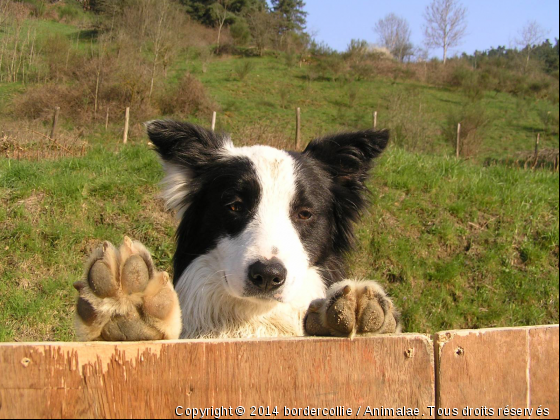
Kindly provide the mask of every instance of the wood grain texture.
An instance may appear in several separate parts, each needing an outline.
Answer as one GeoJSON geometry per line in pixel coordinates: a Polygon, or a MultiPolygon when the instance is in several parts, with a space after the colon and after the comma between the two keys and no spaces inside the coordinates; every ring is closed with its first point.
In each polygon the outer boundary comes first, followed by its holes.
{"type": "Polygon", "coordinates": [[[505,328],[440,332],[435,335],[436,363],[436,397],[440,416],[468,418],[502,417],[527,418],[531,416],[530,408],[535,418],[538,407],[547,408],[551,414],[558,412],[558,326],[552,326],[517,328],[505,328]],[[506,406],[509,410],[516,409],[515,415],[505,410],[506,406]]]}
{"type": "MultiPolygon", "coordinates": [[[[540,406],[549,408],[550,418],[558,418],[560,413],[559,410],[559,350],[559,328],[558,326],[533,329],[529,329],[529,345],[530,399],[530,405],[536,409],[540,406]]],[[[532,418],[538,418],[537,414],[533,413],[532,418]]]]}
{"type": "Polygon", "coordinates": [[[267,418],[285,418],[284,408],[333,408],[339,406],[353,409],[353,416],[360,406],[363,414],[367,406],[388,408],[407,407],[419,409],[418,417],[429,417],[429,409],[435,402],[433,351],[431,339],[423,335],[403,335],[349,339],[303,338],[275,340],[151,342],[139,343],[62,343],[0,344],[0,418],[64,418],[68,417],[89,418],[175,417],[175,407],[199,408],[244,406],[248,418],[252,406],[278,407],[279,415],[267,418]]]}

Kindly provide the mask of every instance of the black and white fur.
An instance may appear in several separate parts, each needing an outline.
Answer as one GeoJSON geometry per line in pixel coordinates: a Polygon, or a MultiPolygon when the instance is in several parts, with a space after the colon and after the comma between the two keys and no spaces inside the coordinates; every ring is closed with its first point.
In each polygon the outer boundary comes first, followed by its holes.
{"type": "Polygon", "coordinates": [[[179,221],[176,238],[177,246],[174,258],[174,282],[182,313],[182,338],[262,337],[303,335],[303,318],[312,300],[326,298],[328,287],[345,279],[344,258],[353,243],[352,227],[366,205],[366,179],[373,160],[386,148],[388,132],[369,130],[332,136],[310,142],[303,153],[287,152],[265,146],[235,147],[228,136],[215,133],[191,124],[171,121],[152,121],[147,124],[148,135],[160,157],[166,174],[164,181],[164,197],[170,209],[176,210],[179,221]],[[262,269],[267,276],[259,276],[262,269]]]}

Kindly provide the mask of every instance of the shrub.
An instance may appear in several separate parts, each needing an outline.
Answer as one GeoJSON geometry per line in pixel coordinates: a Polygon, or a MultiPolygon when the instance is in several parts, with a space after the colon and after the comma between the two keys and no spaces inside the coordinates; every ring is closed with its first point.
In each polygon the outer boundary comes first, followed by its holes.
{"type": "Polygon", "coordinates": [[[234,71],[240,81],[243,81],[246,77],[255,67],[254,62],[248,60],[244,60],[236,63],[234,67],[234,71]]]}
{"type": "MultiPolygon", "coordinates": [[[[15,97],[13,105],[15,116],[30,119],[49,120],[52,116],[52,109],[56,106],[60,106],[61,118],[70,119],[75,122],[90,123],[95,117],[95,102],[98,110],[109,107],[115,112],[124,112],[125,107],[130,107],[133,115],[139,119],[153,115],[154,110],[150,105],[148,94],[150,83],[150,69],[149,64],[145,62],[135,53],[120,52],[120,56],[114,55],[87,57],[72,56],[66,68],[63,59],[61,64],[56,67],[56,62],[52,64],[51,72],[57,71],[64,75],[66,83],[53,83],[60,78],[52,74],[50,83],[31,87],[24,93],[15,97]]],[[[62,50],[57,47],[56,51],[62,50]]]]}
{"type": "Polygon", "coordinates": [[[545,97],[551,85],[551,81],[544,78],[540,78],[532,80],[528,83],[528,91],[532,93],[539,98],[545,97]]]}
{"type": "Polygon", "coordinates": [[[208,116],[213,110],[217,110],[217,106],[209,97],[202,83],[191,74],[187,73],[182,78],[177,86],[166,90],[158,99],[158,103],[161,113],[165,115],[174,115],[182,117],[191,116],[208,116]]]}
{"type": "Polygon", "coordinates": [[[435,126],[422,106],[423,105],[417,91],[412,90],[394,92],[389,100],[388,111],[388,120],[387,127],[391,132],[392,143],[407,150],[418,152],[431,152],[435,145],[434,141],[436,134],[435,126]]]}
{"type": "Polygon", "coordinates": [[[293,52],[289,51],[284,54],[284,61],[287,67],[292,68],[290,67],[295,67],[295,66],[297,63],[297,54],[293,52]]]}
{"type": "Polygon", "coordinates": [[[236,46],[245,46],[249,42],[251,38],[251,33],[247,21],[243,18],[238,17],[234,23],[230,26],[230,34],[236,46]]]}
{"type": "Polygon", "coordinates": [[[461,128],[459,150],[459,155],[463,157],[474,157],[479,153],[481,148],[489,121],[485,108],[481,103],[471,103],[457,110],[450,111],[447,116],[443,128],[443,134],[447,142],[455,149],[457,144],[457,127],[460,122],[461,128]]]}
{"type": "Polygon", "coordinates": [[[59,19],[67,21],[72,21],[82,16],[82,11],[78,4],[74,3],[75,4],[65,4],[61,6],[57,9],[59,19]]]}
{"type": "Polygon", "coordinates": [[[370,80],[374,78],[376,74],[375,69],[371,63],[365,62],[357,62],[359,63],[354,63],[350,65],[350,75],[357,80],[370,80]]]}
{"type": "Polygon", "coordinates": [[[202,47],[197,51],[198,55],[198,57],[200,60],[202,64],[202,72],[205,73],[207,72],[209,64],[210,64],[213,58],[213,54],[212,53],[208,47],[202,47]]]}
{"type": "Polygon", "coordinates": [[[35,87],[29,89],[24,93],[15,97],[13,104],[14,112],[15,117],[46,121],[52,118],[54,107],[59,106],[61,115],[72,118],[78,118],[84,106],[84,90],[78,86],[72,86],[60,84],[48,84],[35,87]]]}
{"type": "Polygon", "coordinates": [[[558,108],[552,109],[545,104],[540,106],[537,110],[538,116],[542,123],[544,131],[548,134],[558,134],[558,130],[559,116],[558,108]]]}
{"type": "Polygon", "coordinates": [[[44,16],[46,12],[47,7],[46,6],[46,2],[43,0],[23,0],[22,3],[27,4],[31,10],[31,14],[32,16],[40,18],[44,16]]]}
{"type": "Polygon", "coordinates": [[[473,78],[473,70],[469,69],[464,66],[456,66],[452,71],[448,83],[450,86],[457,87],[461,87],[468,81],[473,78]]]}
{"type": "Polygon", "coordinates": [[[232,127],[232,137],[237,145],[248,146],[264,144],[281,149],[294,149],[294,144],[293,137],[289,136],[285,133],[285,127],[281,124],[276,124],[264,121],[255,125],[242,124],[238,127],[232,127]]]}
{"type": "Polygon", "coordinates": [[[347,91],[348,95],[348,101],[349,107],[353,108],[355,104],[358,97],[359,90],[355,84],[350,84],[348,87],[347,91]]]}
{"type": "Polygon", "coordinates": [[[285,85],[280,89],[279,93],[280,97],[280,105],[282,109],[287,109],[290,102],[290,85],[285,85]]]}

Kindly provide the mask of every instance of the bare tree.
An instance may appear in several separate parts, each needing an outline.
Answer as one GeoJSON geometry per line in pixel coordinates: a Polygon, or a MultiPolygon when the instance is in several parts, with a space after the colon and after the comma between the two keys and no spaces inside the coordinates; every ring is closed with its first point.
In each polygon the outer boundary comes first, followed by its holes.
{"type": "Polygon", "coordinates": [[[459,45],[466,34],[467,25],[466,18],[467,9],[457,0],[433,0],[431,4],[425,10],[424,17],[426,21],[426,25],[424,29],[426,46],[431,47],[441,47],[443,50],[443,62],[446,63],[449,48],[459,45]]]}
{"type": "Polygon", "coordinates": [[[530,57],[533,47],[543,41],[547,33],[541,25],[537,22],[533,20],[534,21],[528,21],[526,25],[519,31],[519,37],[515,41],[518,46],[522,49],[526,49],[526,58],[525,71],[529,65],[530,57]]]}
{"type": "Polygon", "coordinates": [[[219,51],[220,47],[220,43],[221,35],[225,23],[229,16],[228,7],[231,0],[218,0],[215,4],[215,12],[217,16],[218,20],[218,28],[217,49],[215,50],[219,51]]]}
{"type": "Polygon", "coordinates": [[[9,0],[0,0],[0,29],[4,24],[4,22],[8,20],[9,17],[8,12],[10,4],[9,5],[9,0]]]}
{"type": "Polygon", "coordinates": [[[149,92],[148,97],[151,98],[153,92],[154,82],[158,61],[162,48],[163,44],[162,27],[166,19],[168,10],[168,4],[167,0],[163,0],[160,4],[160,10],[158,10],[157,23],[156,29],[152,35],[153,43],[153,56],[151,79],[149,92]]]}
{"type": "Polygon", "coordinates": [[[406,57],[413,54],[413,47],[410,41],[411,33],[408,22],[403,18],[398,16],[393,13],[389,13],[385,18],[379,20],[374,27],[374,31],[378,34],[379,38],[380,44],[388,49],[394,57],[398,58],[402,63],[406,57]]]}

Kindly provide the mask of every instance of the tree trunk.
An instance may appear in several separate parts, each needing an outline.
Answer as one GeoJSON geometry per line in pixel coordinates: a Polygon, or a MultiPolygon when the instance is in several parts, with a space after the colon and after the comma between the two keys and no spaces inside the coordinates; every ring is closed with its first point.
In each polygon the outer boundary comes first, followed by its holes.
{"type": "Polygon", "coordinates": [[[223,23],[221,22],[220,22],[218,34],[217,43],[217,50],[218,52],[220,48],[220,44],[221,32],[223,27],[223,23]]]}
{"type": "Polygon", "coordinates": [[[97,115],[98,105],[99,87],[100,79],[100,75],[101,69],[99,68],[97,69],[96,82],[95,94],[94,103],[94,119],[96,119],[97,115]]]}
{"type": "Polygon", "coordinates": [[[530,54],[531,50],[530,46],[527,46],[528,51],[527,53],[527,57],[525,67],[525,73],[527,72],[529,64],[530,58],[530,54]]]}
{"type": "Polygon", "coordinates": [[[164,19],[165,9],[161,14],[158,24],[158,29],[155,42],[154,49],[154,59],[152,69],[151,80],[149,94],[148,98],[151,99],[153,91],[154,82],[156,70],[157,62],[159,55],[160,49],[161,33],[161,29],[164,19]]]}
{"type": "Polygon", "coordinates": [[[224,0],[223,9],[223,16],[221,16],[219,22],[219,26],[217,42],[217,50],[215,51],[219,52],[220,48],[221,33],[224,25],[227,18],[227,4],[224,0]]]}

